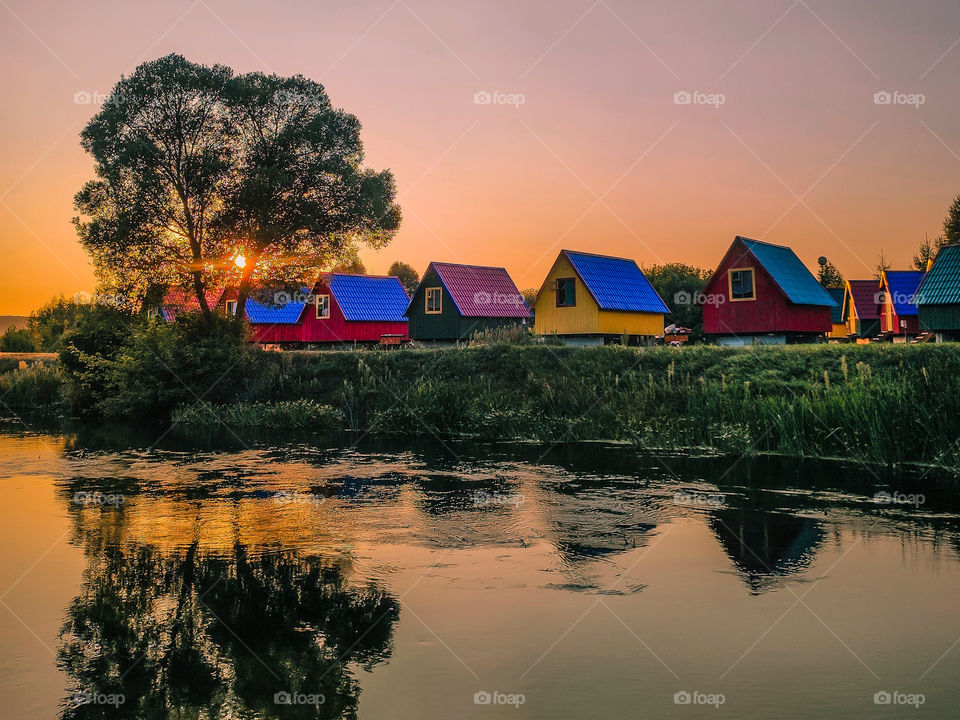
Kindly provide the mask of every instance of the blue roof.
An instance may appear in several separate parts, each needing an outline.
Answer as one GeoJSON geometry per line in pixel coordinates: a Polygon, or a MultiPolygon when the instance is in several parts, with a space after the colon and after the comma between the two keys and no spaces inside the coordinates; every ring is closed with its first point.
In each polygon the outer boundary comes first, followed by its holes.
{"type": "Polygon", "coordinates": [[[828,292],[820,284],[789,247],[775,245],[738,236],[739,240],[747,247],[792,303],[797,304],[833,307],[837,304],[828,292]]]}
{"type": "Polygon", "coordinates": [[[633,260],[564,250],[563,252],[602,310],[609,310],[635,312],[668,313],[669,309],[633,260]]]}
{"type": "MultiPolygon", "coordinates": [[[[261,303],[248,297],[245,307],[246,313],[250,322],[256,324],[297,324],[305,304],[301,302],[289,302],[284,305],[276,305],[272,306],[261,303]]],[[[304,295],[309,291],[304,290],[304,295]]]]}
{"type": "Polygon", "coordinates": [[[893,305],[898,316],[909,316],[919,314],[915,302],[918,288],[926,273],[922,271],[886,271],[885,275],[888,289],[892,297],[893,305]]]}
{"type": "Polygon", "coordinates": [[[335,274],[330,278],[329,287],[346,320],[353,321],[407,322],[405,314],[410,301],[398,277],[376,277],[360,275],[335,274]]]}
{"type": "Polygon", "coordinates": [[[836,303],[835,307],[831,308],[832,320],[833,324],[841,324],[844,322],[843,317],[843,307],[842,307],[845,295],[845,288],[841,287],[842,288],[826,288],[827,292],[836,303]]]}

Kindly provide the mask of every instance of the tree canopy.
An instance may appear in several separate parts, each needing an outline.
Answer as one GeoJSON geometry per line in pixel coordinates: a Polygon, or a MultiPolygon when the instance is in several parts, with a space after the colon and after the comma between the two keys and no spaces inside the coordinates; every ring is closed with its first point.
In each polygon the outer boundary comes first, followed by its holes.
{"type": "Polygon", "coordinates": [[[388,275],[394,276],[398,277],[408,294],[412,296],[418,286],[420,278],[418,273],[413,266],[404,262],[397,260],[388,268],[388,275]]]}
{"type": "Polygon", "coordinates": [[[818,269],[818,280],[823,287],[828,288],[843,288],[845,280],[843,275],[833,263],[828,260],[818,269]]]}
{"type": "Polygon", "coordinates": [[[81,133],[83,147],[96,161],[96,178],[85,184],[74,200],[79,216],[73,220],[83,245],[91,253],[102,290],[121,294],[132,309],[143,304],[152,286],[190,287],[204,312],[209,312],[204,291],[216,285],[238,284],[241,304],[254,284],[307,279],[320,269],[355,257],[358,244],[381,247],[389,243],[401,223],[392,173],[365,168],[358,118],[332,106],[323,86],[302,76],[284,77],[254,73],[235,75],[229,67],[198,65],[175,54],[144,63],[117,83],[105,105],[81,133]]]}

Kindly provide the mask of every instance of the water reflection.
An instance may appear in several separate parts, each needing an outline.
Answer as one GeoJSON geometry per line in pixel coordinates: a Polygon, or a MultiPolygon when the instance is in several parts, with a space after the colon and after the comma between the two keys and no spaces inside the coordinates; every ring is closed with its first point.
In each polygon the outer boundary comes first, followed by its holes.
{"type": "Polygon", "coordinates": [[[369,668],[389,656],[400,606],[392,595],[373,584],[350,586],[341,567],[321,557],[308,557],[295,552],[250,554],[245,546],[237,543],[229,554],[208,554],[195,542],[183,552],[163,551],[151,546],[104,543],[99,536],[91,536],[86,550],[89,560],[81,591],[68,609],[58,655],[59,663],[75,683],[62,714],[62,718],[273,717],[341,718],[355,716],[360,688],[350,669],[351,663],[369,668]],[[277,704],[282,692],[322,697],[322,703],[298,705],[277,704]],[[124,703],[110,705],[108,697],[123,695],[124,703]]]}
{"type": "Polygon", "coordinates": [[[725,552],[730,558],[752,594],[757,594],[781,584],[784,577],[802,573],[811,563],[825,535],[818,522],[809,518],[744,508],[717,511],[711,515],[710,524],[725,552]]]}

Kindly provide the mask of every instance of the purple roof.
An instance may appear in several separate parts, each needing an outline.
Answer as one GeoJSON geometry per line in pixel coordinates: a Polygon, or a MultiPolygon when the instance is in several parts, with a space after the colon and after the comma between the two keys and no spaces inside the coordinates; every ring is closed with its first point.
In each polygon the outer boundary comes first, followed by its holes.
{"type": "Polygon", "coordinates": [[[460,314],[465,317],[506,317],[529,318],[531,314],[518,289],[504,268],[478,266],[433,262],[431,265],[452,298],[460,314]]]}

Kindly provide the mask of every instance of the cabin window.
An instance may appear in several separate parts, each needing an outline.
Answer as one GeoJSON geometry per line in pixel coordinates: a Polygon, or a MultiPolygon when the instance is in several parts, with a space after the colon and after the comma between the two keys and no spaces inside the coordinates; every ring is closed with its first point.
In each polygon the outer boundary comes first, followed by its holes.
{"type": "Polygon", "coordinates": [[[434,288],[427,288],[425,292],[425,312],[428,314],[440,314],[442,311],[442,292],[440,287],[436,287],[434,288]]]}
{"type": "Polygon", "coordinates": [[[556,307],[572,307],[576,305],[575,284],[575,278],[561,278],[556,281],[556,307]]]}
{"type": "Polygon", "coordinates": [[[732,301],[755,300],[754,272],[752,268],[739,268],[729,270],[730,299],[732,301]]]}
{"type": "Polygon", "coordinates": [[[237,305],[238,301],[234,300],[229,300],[231,301],[226,301],[226,310],[229,315],[236,315],[237,305]]]}
{"type": "Polygon", "coordinates": [[[330,314],[330,306],[329,295],[318,295],[316,298],[316,319],[322,319],[329,318],[330,314]]]}

